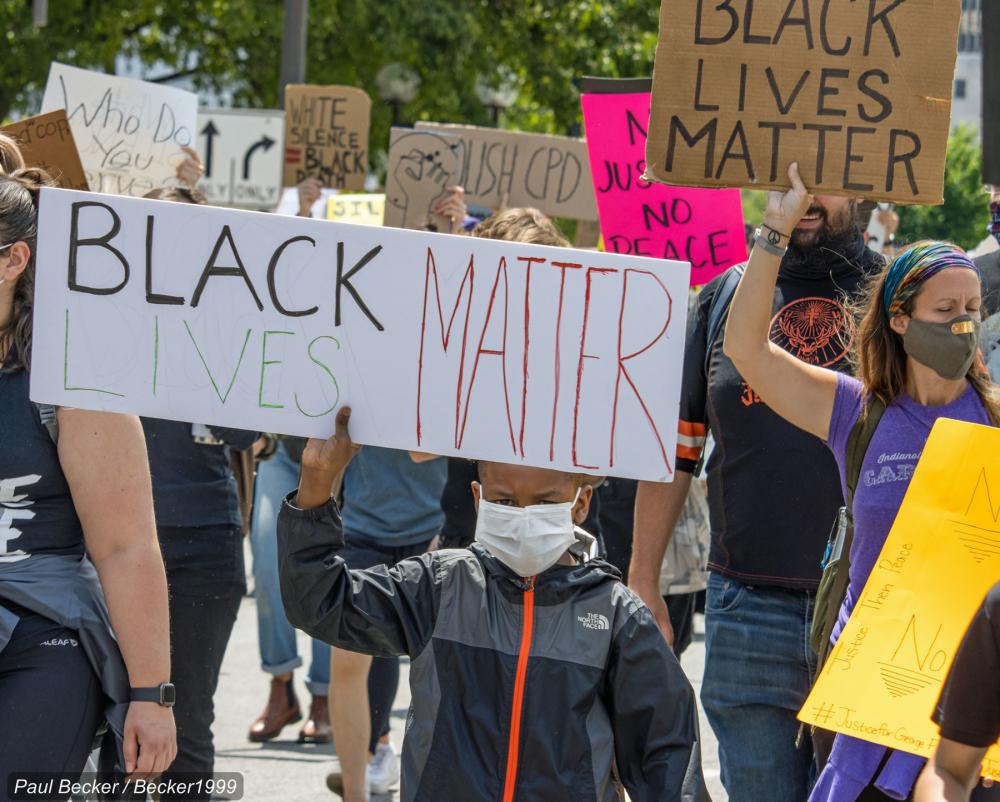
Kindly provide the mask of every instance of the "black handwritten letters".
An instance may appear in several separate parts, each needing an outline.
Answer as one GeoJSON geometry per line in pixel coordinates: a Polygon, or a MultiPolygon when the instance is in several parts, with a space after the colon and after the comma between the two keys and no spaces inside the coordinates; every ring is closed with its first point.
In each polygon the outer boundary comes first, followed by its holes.
{"type": "Polygon", "coordinates": [[[549,136],[477,127],[434,123],[417,123],[416,129],[455,136],[459,142],[459,170],[456,181],[465,188],[467,201],[493,209],[501,205],[535,207],[549,215],[588,220],[597,218],[586,145],[583,140],[559,136],[549,136]]]}
{"type": "Polygon", "coordinates": [[[602,231],[607,248],[612,251],[691,263],[691,283],[703,285],[726,268],[746,258],[743,214],[739,191],[670,187],[646,181],[644,155],[650,99],[649,92],[622,93],[584,93],[581,100],[602,231]]]}
{"type": "Polygon", "coordinates": [[[317,178],[326,186],[333,189],[362,190],[368,169],[368,143],[370,123],[371,101],[364,91],[352,87],[295,85],[286,87],[285,154],[284,185],[293,187],[309,176],[317,178]]]}
{"type": "Polygon", "coordinates": [[[35,396],[55,403],[311,436],[328,435],[336,406],[351,403],[358,442],[593,472],[664,478],[672,472],[685,313],[688,278],[686,267],[623,255],[552,248],[422,232],[46,189],[42,194],[32,378],[35,396]]]}
{"type": "MultiPolygon", "coordinates": [[[[72,292],[98,295],[113,295],[125,289],[132,274],[129,259],[114,243],[122,232],[122,219],[113,206],[97,201],[77,201],[71,205],[67,271],[67,285],[72,292]],[[112,281],[85,283],[88,279],[80,277],[80,254],[84,248],[100,248],[118,265],[112,281]],[[83,237],[81,230],[100,232],[83,237]]],[[[153,260],[155,228],[155,216],[146,217],[144,240],[146,302],[151,305],[188,305],[193,308],[197,307],[210,286],[221,285],[218,292],[226,292],[233,303],[249,301],[261,312],[264,305],[248,272],[230,225],[220,225],[188,302],[184,297],[154,293],[155,271],[153,260]],[[242,279],[244,301],[238,301],[232,285],[220,280],[225,277],[242,279]]],[[[382,327],[351,280],[382,251],[378,246],[359,256],[351,267],[346,267],[344,243],[339,241],[336,245],[335,326],[341,326],[341,292],[346,290],[358,307],[378,330],[382,327]]],[[[301,242],[316,245],[315,240],[308,236],[296,236],[281,242],[270,255],[266,272],[267,292],[275,311],[286,317],[297,317],[315,314],[320,310],[315,306],[305,310],[288,310],[278,295],[276,274],[287,249],[293,244],[301,242]]]]}
{"type": "Polygon", "coordinates": [[[43,102],[43,111],[65,108],[91,190],[115,194],[140,196],[171,181],[175,177],[176,164],[183,158],[180,149],[193,143],[197,103],[196,95],[173,88],[91,72],[53,63],[43,102]]]}
{"type": "Polygon", "coordinates": [[[653,111],[647,156],[653,176],[666,182],[704,186],[780,187],[787,185],[786,165],[797,160],[807,185],[819,191],[907,202],[941,202],[943,195],[943,163],[950,118],[951,82],[955,65],[958,5],[905,0],[842,2],[834,0],[664,0],[653,90],[653,111]]]}

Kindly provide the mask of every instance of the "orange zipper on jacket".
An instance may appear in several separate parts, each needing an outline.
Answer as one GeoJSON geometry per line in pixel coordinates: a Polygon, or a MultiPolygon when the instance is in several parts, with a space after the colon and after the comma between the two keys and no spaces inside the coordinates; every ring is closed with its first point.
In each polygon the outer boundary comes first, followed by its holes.
{"type": "Polygon", "coordinates": [[[514,686],[506,772],[502,802],[513,802],[518,768],[520,732],[522,716],[526,674],[533,633],[534,587],[535,577],[530,577],[524,590],[524,617],[514,686]]]}

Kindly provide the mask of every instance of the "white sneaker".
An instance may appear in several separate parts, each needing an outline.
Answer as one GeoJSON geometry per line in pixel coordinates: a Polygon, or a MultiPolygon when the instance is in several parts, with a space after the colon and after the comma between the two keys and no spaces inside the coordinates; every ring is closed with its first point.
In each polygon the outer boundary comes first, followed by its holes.
{"type": "Polygon", "coordinates": [[[398,783],[400,776],[399,760],[394,746],[389,743],[378,745],[374,756],[367,770],[368,788],[371,793],[379,795],[386,794],[398,783]]]}

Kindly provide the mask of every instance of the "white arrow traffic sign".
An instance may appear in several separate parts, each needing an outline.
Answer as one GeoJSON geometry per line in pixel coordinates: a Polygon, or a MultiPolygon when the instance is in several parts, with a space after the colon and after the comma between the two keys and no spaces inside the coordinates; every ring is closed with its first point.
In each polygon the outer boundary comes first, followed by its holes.
{"type": "Polygon", "coordinates": [[[212,204],[249,209],[274,209],[280,199],[283,150],[284,113],[279,110],[203,110],[198,114],[197,135],[197,147],[205,166],[205,174],[199,186],[212,204]]]}

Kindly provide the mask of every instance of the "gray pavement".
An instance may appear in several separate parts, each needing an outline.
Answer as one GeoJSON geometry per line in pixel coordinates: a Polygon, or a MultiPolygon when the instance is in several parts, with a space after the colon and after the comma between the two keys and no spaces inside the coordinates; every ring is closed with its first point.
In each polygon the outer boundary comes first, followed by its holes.
{"type": "MultiPolygon", "coordinates": [[[[328,791],[325,785],[326,774],[335,764],[333,746],[308,746],[295,744],[299,724],[288,726],[277,740],[263,744],[251,744],[245,736],[250,725],[263,708],[269,690],[269,677],[260,671],[255,603],[252,596],[244,599],[225,658],[216,699],[215,744],[216,742],[216,772],[241,772],[244,777],[244,799],[254,802],[284,802],[308,799],[337,801],[338,797],[328,791]]],[[[715,802],[726,802],[727,798],[719,782],[716,742],[706,721],[702,717],[703,757],[706,776],[715,802]]],[[[408,663],[404,660],[401,669],[400,688],[392,718],[393,741],[401,745],[407,709],[409,704],[408,663]]],[[[700,688],[704,655],[704,644],[700,634],[696,634],[696,639],[684,657],[683,666],[696,689],[700,688]]],[[[296,690],[301,704],[308,706],[309,695],[304,686],[304,669],[296,671],[296,690]]],[[[309,659],[308,639],[300,633],[298,651],[309,659]]],[[[395,802],[397,794],[376,799],[376,802],[395,802]]]]}

